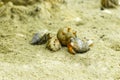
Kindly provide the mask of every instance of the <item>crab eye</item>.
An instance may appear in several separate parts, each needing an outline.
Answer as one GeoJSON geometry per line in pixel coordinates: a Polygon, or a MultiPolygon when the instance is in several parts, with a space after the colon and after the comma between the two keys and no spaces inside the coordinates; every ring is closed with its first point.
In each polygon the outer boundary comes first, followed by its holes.
{"type": "Polygon", "coordinates": [[[74,34],[75,36],[77,32],[76,31],[72,33],[74,34]]]}
{"type": "Polygon", "coordinates": [[[70,32],[71,28],[68,28],[68,32],[70,32]]]}

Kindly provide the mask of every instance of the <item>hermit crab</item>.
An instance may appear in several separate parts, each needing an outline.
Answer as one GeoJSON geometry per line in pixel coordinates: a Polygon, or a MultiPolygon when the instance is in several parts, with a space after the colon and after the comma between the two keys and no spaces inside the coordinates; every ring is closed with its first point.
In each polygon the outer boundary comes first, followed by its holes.
{"type": "Polygon", "coordinates": [[[49,30],[42,30],[38,32],[34,34],[34,35],[30,43],[33,45],[45,44],[51,37],[51,34],[47,31],[49,30]]]}
{"type": "Polygon", "coordinates": [[[56,36],[57,35],[54,35],[49,32],[47,31],[49,30],[42,30],[38,32],[34,34],[34,35],[30,43],[33,45],[39,45],[47,43],[46,44],[46,48],[52,51],[59,51],[57,50],[61,49],[61,45],[59,41],[56,36]]]}
{"type": "Polygon", "coordinates": [[[66,46],[68,49],[68,50],[71,54],[82,53],[86,52],[90,50],[90,46],[94,43],[90,40],[86,41],[82,40],[77,37],[77,31],[70,27],[63,27],[65,28],[60,28],[57,33],[57,37],[55,34],[54,36],[46,30],[43,30],[35,34],[32,39],[31,44],[45,44],[46,42],[46,48],[52,51],[56,51],[60,50],[62,46],[66,46]]]}
{"type": "Polygon", "coordinates": [[[60,28],[58,31],[57,35],[59,42],[60,40],[61,45],[66,46],[67,46],[68,50],[71,54],[82,53],[86,52],[90,50],[90,45],[94,44],[93,43],[92,41],[84,41],[78,38],[77,37],[77,33],[76,35],[77,31],[76,32],[73,28],[69,27],[64,27],[66,28],[60,28]]]}
{"type": "Polygon", "coordinates": [[[68,49],[68,50],[71,54],[82,53],[86,52],[90,50],[90,46],[94,43],[90,40],[88,41],[84,41],[78,38],[70,38],[67,45],[68,49]]]}
{"type": "Polygon", "coordinates": [[[50,39],[48,41],[46,45],[46,49],[47,48],[52,51],[57,51],[61,49],[61,45],[59,41],[55,35],[54,37],[53,37],[50,39]]]}
{"type": "Polygon", "coordinates": [[[61,45],[66,46],[67,46],[67,44],[70,38],[72,38],[77,37],[76,33],[77,33],[75,30],[70,27],[63,27],[65,28],[60,28],[57,33],[57,37],[61,44],[61,45]]]}

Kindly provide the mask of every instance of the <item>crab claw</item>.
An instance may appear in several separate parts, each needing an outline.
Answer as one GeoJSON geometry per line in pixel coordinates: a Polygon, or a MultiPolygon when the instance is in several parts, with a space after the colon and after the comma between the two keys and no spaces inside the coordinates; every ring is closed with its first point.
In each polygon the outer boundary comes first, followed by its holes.
{"type": "Polygon", "coordinates": [[[75,55],[76,53],[72,47],[73,46],[69,43],[68,45],[67,43],[68,50],[71,54],[75,55]]]}

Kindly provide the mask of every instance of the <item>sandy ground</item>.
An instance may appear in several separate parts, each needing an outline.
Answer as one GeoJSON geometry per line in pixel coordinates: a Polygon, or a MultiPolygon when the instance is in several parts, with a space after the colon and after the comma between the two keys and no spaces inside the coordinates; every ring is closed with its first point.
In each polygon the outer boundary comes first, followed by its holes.
{"type": "Polygon", "coordinates": [[[0,60],[0,80],[120,80],[120,7],[119,7],[115,9],[109,9],[108,8],[109,12],[101,11],[100,8],[100,1],[98,0],[66,0],[66,2],[58,2],[52,3],[41,1],[43,2],[37,2],[33,4],[26,5],[24,6],[20,4],[13,5],[12,3],[7,3],[6,1],[5,5],[0,4],[0,60]],[[91,50],[86,53],[73,55],[69,54],[66,47],[64,47],[60,50],[56,52],[49,51],[49,50],[45,48],[45,45],[40,45],[34,46],[29,44],[30,41],[33,35],[40,30],[45,29],[49,30],[52,34],[53,32],[55,35],[60,27],[64,27],[66,26],[70,26],[74,28],[77,32],[79,38],[83,39],[85,37],[93,40],[94,44],[95,45],[91,47],[91,50]]]}

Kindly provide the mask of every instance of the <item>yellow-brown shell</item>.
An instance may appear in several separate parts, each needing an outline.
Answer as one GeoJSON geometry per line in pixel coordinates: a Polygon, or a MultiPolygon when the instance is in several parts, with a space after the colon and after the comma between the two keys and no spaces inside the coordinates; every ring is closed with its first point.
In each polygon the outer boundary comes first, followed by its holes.
{"type": "Polygon", "coordinates": [[[53,37],[50,39],[48,41],[46,45],[46,49],[47,48],[52,51],[59,51],[57,50],[61,49],[61,45],[59,41],[55,35],[54,37],[53,37]]]}
{"type": "Polygon", "coordinates": [[[66,46],[67,46],[67,44],[68,40],[72,37],[73,38],[77,36],[76,33],[78,32],[76,31],[70,27],[63,27],[65,28],[61,28],[58,30],[57,37],[61,44],[61,45],[66,46]]]}

